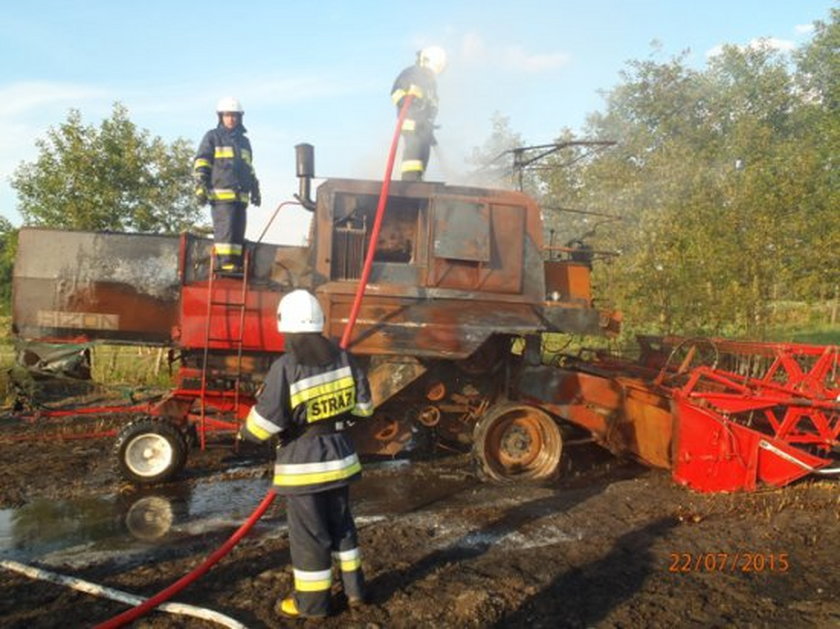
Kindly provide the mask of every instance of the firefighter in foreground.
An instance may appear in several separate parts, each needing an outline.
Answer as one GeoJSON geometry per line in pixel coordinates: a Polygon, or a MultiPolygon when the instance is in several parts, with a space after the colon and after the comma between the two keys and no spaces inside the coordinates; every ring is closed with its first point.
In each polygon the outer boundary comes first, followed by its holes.
{"type": "Polygon", "coordinates": [[[408,181],[419,181],[423,180],[431,149],[435,142],[434,133],[434,123],[438,109],[436,77],[444,70],[446,63],[446,56],[443,48],[431,46],[418,51],[416,63],[403,70],[396,79],[391,92],[391,99],[397,107],[398,115],[407,94],[414,96],[401,129],[404,142],[401,169],[401,179],[408,181]]]}
{"type": "Polygon", "coordinates": [[[286,617],[322,617],[329,614],[331,606],[332,558],[336,559],[340,568],[344,592],[351,607],[363,603],[366,596],[355,527],[349,504],[349,483],[360,478],[361,465],[351,441],[342,431],[353,416],[368,417],[373,412],[368,381],[347,353],[323,336],[324,314],[316,298],[306,290],[295,290],[283,297],[278,306],[278,330],[283,333],[286,353],[272,365],[256,404],[251,410],[241,431],[243,439],[263,442],[274,437],[279,438],[274,475],[275,490],[286,497],[290,547],[294,578],[294,593],[276,603],[275,612],[286,617]]]}
{"type": "Polygon", "coordinates": [[[197,200],[201,206],[209,201],[214,228],[214,251],[219,267],[223,272],[238,273],[242,271],[242,257],[245,239],[246,211],[249,202],[258,207],[261,202],[259,183],[253,168],[251,145],[242,122],[244,111],[239,101],[235,98],[227,97],[220,100],[217,106],[218,126],[206,133],[200,144],[194,163],[195,193],[197,200]]]}

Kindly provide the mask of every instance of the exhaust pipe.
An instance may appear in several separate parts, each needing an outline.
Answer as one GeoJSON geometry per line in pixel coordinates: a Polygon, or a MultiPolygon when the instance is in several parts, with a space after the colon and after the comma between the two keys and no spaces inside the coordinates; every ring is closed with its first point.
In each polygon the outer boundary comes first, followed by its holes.
{"type": "Polygon", "coordinates": [[[314,176],[314,147],[310,144],[302,143],[295,146],[296,158],[296,175],[299,179],[299,193],[294,196],[306,210],[314,211],[316,204],[310,197],[311,181],[314,176]]]}

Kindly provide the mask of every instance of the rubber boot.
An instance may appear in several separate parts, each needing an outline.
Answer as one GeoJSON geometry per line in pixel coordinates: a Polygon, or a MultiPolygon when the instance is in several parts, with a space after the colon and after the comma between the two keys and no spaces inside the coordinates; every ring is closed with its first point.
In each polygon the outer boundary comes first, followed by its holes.
{"type": "Polygon", "coordinates": [[[299,610],[293,595],[291,595],[277,602],[275,606],[275,614],[288,618],[325,618],[327,614],[319,615],[312,615],[302,614],[299,610]]]}

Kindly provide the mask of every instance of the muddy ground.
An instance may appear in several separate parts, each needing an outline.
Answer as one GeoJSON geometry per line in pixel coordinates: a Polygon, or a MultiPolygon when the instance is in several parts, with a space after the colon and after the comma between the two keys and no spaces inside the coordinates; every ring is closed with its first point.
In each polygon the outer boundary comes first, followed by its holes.
{"type": "MultiPolygon", "coordinates": [[[[467,456],[440,457],[397,468],[370,466],[365,478],[413,476],[418,486],[456,479],[455,489],[425,503],[377,517],[359,518],[360,538],[371,599],[367,607],[349,610],[336,590],[334,616],[317,624],[326,627],[603,627],[750,626],[824,627],[840,625],[837,566],[840,525],[840,483],[825,480],[751,494],[701,495],[675,485],[666,472],[620,461],[590,445],[570,446],[564,476],[557,482],[542,485],[490,486],[475,479],[467,456]]],[[[15,441],[22,427],[9,418],[0,423],[0,508],[11,509],[43,497],[55,499],[107,494],[131,495],[132,489],[119,481],[111,466],[111,439],[15,441]]],[[[175,600],[220,611],[250,627],[315,626],[313,621],[284,621],[273,615],[272,604],[290,589],[291,575],[286,534],[245,539],[203,578],[180,593],[175,600]]],[[[0,569],[0,626],[22,628],[92,626],[128,609],[125,605],[0,569]]],[[[200,563],[234,530],[230,528],[167,547],[140,561],[112,561],[49,569],[148,597],[173,582],[200,563]]],[[[218,469],[229,469],[247,454],[246,465],[235,472],[267,477],[270,456],[255,452],[234,454],[226,443],[191,455],[184,483],[210,478],[226,481],[218,469]]],[[[137,622],[136,627],[214,627],[212,623],[156,612],[137,622]]],[[[281,499],[270,510],[282,511],[281,499]]]]}

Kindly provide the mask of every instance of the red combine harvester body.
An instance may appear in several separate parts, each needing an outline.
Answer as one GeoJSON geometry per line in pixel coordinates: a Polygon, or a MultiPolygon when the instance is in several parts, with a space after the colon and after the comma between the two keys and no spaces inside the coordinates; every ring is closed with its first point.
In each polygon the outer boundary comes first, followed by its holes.
{"type": "MultiPolygon", "coordinates": [[[[325,334],[338,339],[347,322],[368,246],[381,182],[330,178],[318,188],[309,247],[249,244],[245,277],[220,277],[212,268],[211,241],[188,233],[177,236],[78,232],[23,227],[14,272],[13,324],[16,335],[25,340],[58,343],[108,342],[166,346],[177,350],[180,364],[175,388],[157,402],[130,410],[141,416],[120,432],[116,445],[123,473],[137,482],[156,482],[172,476],[183,463],[191,435],[203,445],[208,429],[236,430],[252,404],[261,379],[284,345],[276,326],[276,306],[283,294],[295,288],[308,288],[319,298],[326,316],[325,334]]],[[[618,321],[593,307],[589,283],[590,255],[582,250],[557,248],[553,260],[544,260],[543,229],[539,206],[520,192],[393,181],[376,249],[371,275],[348,349],[367,366],[377,409],[376,417],[353,428],[362,452],[391,455],[416,446],[420,431],[457,447],[469,447],[484,417],[508,406],[522,355],[512,351],[516,340],[549,332],[598,335],[618,321]]],[[[527,428],[532,439],[511,449],[510,476],[539,477],[555,472],[562,448],[559,427],[548,414],[529,409],[524,418],[501,412],[501,425],[527,428]]]]}
{"type": "MultiPolygon", "coordinates": [[[[585,429],[599,443],[617,454],[630,454],[648,465],[671,469],[676,481],[701,491],[751,490],[762,484],[781,485],[811,473],[836,471],[840,394],[837,347],[736,342],[714,339],[643,338],[641,358],[633,362],[596,355],[586,361],[567,356],[553,365],[541,364],[541,337],[550,332],[593,336],[618,330],[619,316],[594,308],[590,285],[591,250],[543,246],[543,221],[535,200],[519,192],[393,181],[376,247],[372,270],[348,348],[368,370],[376,408],[374,417],[351,428],[359,450],[367,454],[394,455],[432,441],[445,447],[473,451],[482,475],[497,481],[549,478],[557,474],[563,449],[563,423],[585,429]]],[[[208,431],[236,431],[252,405],[263,376],[284,345],[276,326],[276,307],[283,294],[298,287],[314,292],[326,312],[325,335],[338,339],[347,325],[371,235],[381,182],[329,178],[317,189],[309,247],[248,243],[245,277],[220,277],[212,267],[211,241],[189,233],[178,236],[77,232],[22,227],[14,273],[13,326],[21,340],[58,343],[130,343],[171,347],[180,361],[175,387],[159,400],[132,407],[73,409],[70,413],[132,412],[136,418],[119,431],[114,449],[123,475],[141,484],[166,480],[182,469],[191,443],[204,447],[208,431]]]]}

